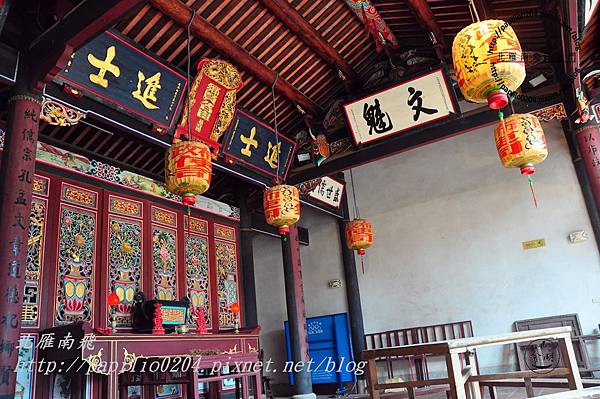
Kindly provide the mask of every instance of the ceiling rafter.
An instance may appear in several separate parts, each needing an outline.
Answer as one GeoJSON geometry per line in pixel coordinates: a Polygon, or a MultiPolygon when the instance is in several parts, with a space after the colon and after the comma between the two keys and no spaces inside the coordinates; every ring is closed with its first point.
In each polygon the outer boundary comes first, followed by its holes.
{"type": "Polygon", "coordinates": [[[287,0],[260,0],[262,4],[286,26],[289,30],[295,34],[322,59],[332,66],[334,70],[339,69],[352,84],[359,85],[359,77],[355,70],[348,63],[324,38],[317,30],[306,21],[300,13],[289,4],[287,0]]]}
{"type": "MultiPolygon", "coordinates": [[[[270,86],[276,81],[277,73],[265,65],[234,41],[228,37],[199,15],[195,15],[191,24],[191,30],[192,34],[237,64],[242,68],[253,75],[265,85],[270,86]]],[[[301,106],[305,111],[315,115],[320,114],[322,110],[319,106],[284,79],[279,77],[275,85],[275,89],[291,101],[301,106]]],[[[180,25],[186,26],[192,17],[192,10],[179,0],[152,0],[151,3],[159,10],[180,25]]]]}
{"type": "Polygon", "coordinates": [[[434,35],[439,44],[434,46],[436,53],[440,59],[444,59],[444,55],[443,51],[447,50],[447,45],[444,33],[440,25],[434,15],[426,0],[407,0],[406,2],[412,12],[420,24],[434,35]]]}

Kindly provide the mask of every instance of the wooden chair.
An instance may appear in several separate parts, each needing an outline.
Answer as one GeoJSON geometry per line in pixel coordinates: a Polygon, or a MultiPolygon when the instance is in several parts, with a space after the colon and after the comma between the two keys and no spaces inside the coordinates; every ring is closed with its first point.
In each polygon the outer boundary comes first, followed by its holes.
{"type": "MultiPolygon", "coordinates": [[[[471,321],[461,321],[455,322],[415,327],[365,334],[365,345],[366,349],[377,349],[416,344],[438,342],[452,339],[473,337],[473,330],[471,321]]],[[[412,380],[425,380],[430,379],[427,356],[391,356],[379,359],[378,363],[384,363],[388,379],[394,378],[394,366],[403,361],[407,363],[409,378],[412,380]]],[[[476,353],[475,355],[475,366],[479,371],[476,353]]],[[[465,359],[461,355],[461,361],[464,365],[465,359]]]]}
{"type": "MultiPolygon", "coordinates": [[[[515,321],[514,326],[515,331],[522,331],[554,327],[569,326],[572,328],[572,340],[576,358],[580,373],[584,377],[593,377],[592,372],[600,370],[600,368],[592,368],[590,362],[586,346],[586,341],[595,340],[600,339],[600,334],[583,335],[579,319],[577,314],[560,315],[515,321]]],[[[525,361],[527,355],[527,351],[531,349],[530,343],[523,343],[516,345],[519,370],[529,370],[525,361]]]]}

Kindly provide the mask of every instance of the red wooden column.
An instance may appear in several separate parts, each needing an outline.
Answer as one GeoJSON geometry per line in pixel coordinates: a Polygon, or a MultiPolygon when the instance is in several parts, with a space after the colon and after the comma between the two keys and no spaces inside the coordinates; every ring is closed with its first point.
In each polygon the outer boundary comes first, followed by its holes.
{"type": "Polygon", "coordinates": [[[291,342],[294,382],[294,393],[293,398],[300,398],[304,399],[317,398],[312,391],[312,386],[311,375],[308,369],[307,361],[309,362],[306,320],[302,280],[300,252],[300,248],[297,225],[290,226],[288,235],[282,238],[282,249],[287,310],[291,342]],[[302,362],[303,366],[299,363],[302,362]]]}
{"type": "Polygon", "coordinates": [[[589,123],[579,128],[576,124],[575,133],[575,137],[578,144],[580,154],[584,162],[585,167],[589,180],[590,186],[594,195],[595,202],[598,208],[600,208],[600,133],[599,126],[594,123],[589,123]]]}
{"type": "Polygon", "coordinates": [[[16,377],[15,369],[17,361],[22,301],[27,254],[27,246],[32,194],[32,181],[33,181],[41,104],[40,98],[26,91],[19,91],[9,99],[8,122],[0,172],[0,341],[0,399],[14,398],[16,377]]]}

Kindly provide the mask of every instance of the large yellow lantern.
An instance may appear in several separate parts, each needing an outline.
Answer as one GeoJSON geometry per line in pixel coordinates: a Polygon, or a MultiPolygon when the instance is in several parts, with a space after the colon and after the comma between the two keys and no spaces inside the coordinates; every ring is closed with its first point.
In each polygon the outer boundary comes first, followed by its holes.
{"type": "Polygon", "coordinates": [[[196,196],[203,194],[210,187],[212,165],[210,148],[204,143],[197,141],[178,141],[171,146],[167,152],[165,166],[165,179],[168,191],[175,194],[182,196],[182,201],[184,205],[191,206],[195,204],[196,196]]]}
{"type": "Polygon", "coordinates": [[[281,235],[289,233],[289,226],[296,223],[300,217],[300,208],[299,191],[295,186],[285,185],[277,185],[267,189],[264,193],[263,202],[266,220],[268,224],[278,227],[281,235]]]}
{"type": "Polygon", "coordinates": [[[508,23],[500,20],[485,20],[468,25],[458,33],[453,42],[452,53],[454,69],[459,87],[464,97],[469,101],[480,103],[487,102],[489,107],[493,109],[501,109],[507,106],[508,102],[507,94],[516,91],[524,80],[526,75],[521,47],[515,32],[508,23]]]}
{"type": "Polygon", "coordinates": [[[364,219],[357,218],[346,224],[345,228],[346,242],[349,248],[356,251],[361,256],[365,254],[365,249],[369,248],[373,242],[373,233],[371,223],[364,219]]]}
{"type": "Polygon", "coordinates": [[[545,137],[540,123],[537,117],[531,114],[512,114],[497,125],[495,131],[495,136],[496,146],[503,166],[507,168],[520,168],[522,175],[529,175],[535,173],[534,165],[544,161],[548,153],[545,137]]]}

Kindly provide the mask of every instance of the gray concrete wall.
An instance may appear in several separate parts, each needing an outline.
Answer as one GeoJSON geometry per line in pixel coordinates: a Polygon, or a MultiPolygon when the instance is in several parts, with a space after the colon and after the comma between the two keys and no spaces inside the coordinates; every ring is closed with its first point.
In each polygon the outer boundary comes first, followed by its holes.
{"type": "MultiPolygon", "coordinates": [[[[300,225],[309,229],[310,235],[310,246],[301,246],[302,271],[306,313],[307,317],[317,316],[347,311],[345,288],[329,289],[326,282],[333,279],[343,279],[342,261],[340,255],[340,243],[337,222],[335,218],[316,211],[303,205],[300,225]]],[[[269,374],[275,383],[287,383],[287,375],[280,371],[286,360],[285,338],[283,327],[287,316],[281,248],[280,240],[265,236],[256,236],[254,240],[254,247],[258,316],[262,330],[261,337],[266,359],[271,357],[277,372],[269,374]]]]}
{"type": "MultiPolygon", "coordinates": [[[[472,319],[476,335],[495,334],[511,331],[514,320],[568,313],[578,313],[585,333],[592,333],[600,321],[600,303],[593,303],[592,299],[600,300],[600,271],[599,256],[584,203],[560,125],[543,123],[550,152],[548,159],[537,167],[535,186],[540,206],[534,209],[526,179],[516,170],[502,168],[495,148],[492,125],[357,168],[354,173],[361,216],[369,219],[374,226],[375,243],[366,255],[366,274],[358,273],[366,332],[472,319]],[[591,236],[585,243],[569,244],[566,238],[571,231],[584,229],[591,236]],[[548,247],[524,251],[521,242],[545,237],[548,247]]],[[[302,249],[303,274],[307,316],[346,311],[344,289],[327,289],[327,280],[342,277],[338,234],[335,219],[308,210],[304,212],[301,225],[309,228],[311,245],[302,249]]],[[[260,237],[255,240],[259,321],[263,328],[263,343],[267,356],[285,360],[283,322],[286,318],[280,246],[276,239],[260,237]]],[[[512,348],[480,350],[479,359],[484,371],[513,368],[512,348]]],[[[590,355],[600,358],[597,346],[590,346],[590,355]]],[[[279,375],[276,380],[285,381],[285,376],[279,375]]]]}

